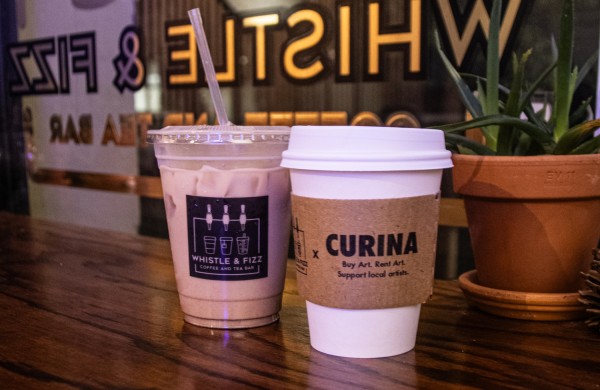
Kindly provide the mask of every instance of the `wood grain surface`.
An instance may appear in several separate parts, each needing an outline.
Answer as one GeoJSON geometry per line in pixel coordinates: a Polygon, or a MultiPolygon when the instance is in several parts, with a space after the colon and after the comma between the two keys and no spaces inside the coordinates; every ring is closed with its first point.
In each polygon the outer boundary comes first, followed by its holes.
{"type": "Polygon", "coordinates": [[[591,389],[600,388],[600,334],[592,332],[581,322],[529,322],[495,317],[469,308],[455,281],[436,281],[433,299],[423,307],[415,351],[394,357],[378,359],[353,359],[328,356],[310,348],[304,302],[297,294],[293,262],[289,262],[281,321],[256,329],[229,331],[204,329],[184,323],[178,300],[171,262],[169,242],[165,240],[129,235],[0,213],[0,388],[7,389],[100,389],[113,388],[136,389],[198,389],[213,388],[320,389],[461,388],[496,388],[591,389]]]}

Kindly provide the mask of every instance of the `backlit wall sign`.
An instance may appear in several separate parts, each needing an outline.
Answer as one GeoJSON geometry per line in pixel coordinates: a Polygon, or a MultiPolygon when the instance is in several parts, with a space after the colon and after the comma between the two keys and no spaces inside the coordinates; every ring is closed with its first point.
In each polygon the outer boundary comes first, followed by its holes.
{"type": "MultiPolygon", "coordinates": [[[[489,13],[483,0],[470,0],[462,11],[452,0],[404,0],[406,19],[402,24],[392,25],[386,21],[384,9],[387,1],[369,2],[365,13],[355,12],[355,1],[338,1],[333,10],[311,3],[302,3],[284,12],[273,11],[245,16],[226,15],[218,22],[225,38],[217,62],[217,78],[223,86],[239,83],[239,57],[249,53],[253,59],[253,81],[255,85],[268,85],[277,71],[292,83],[310,83],[333,75],[336,82],[369,81],[384,81],[386,73],[397,70],[385,69],[383,59],[389,52],[400,51],[404,53],[404,79],[422,79],[427,77],[424,65],[426,49],[429,45],[427,31],[429,11],[433,10],[441,36],[454,62],[461,68],[469,57],[484,44],[489,23],[489,13]],[[240,47],[241,34],[253,35],[253,47],[240,47]],[[272,47],[272,34],[284,34],[286,38],[281,47],[272,47]]],[[[122,31],[119,41],[111,43],[114,50],[112,58],[98,58],[96,31],[85,31],[18,42],[8,46],[8,58],[15,75],[10,83],[11,94],[70,94],[72,77],[85,78],[84,93],[95,93],[101,88],[115,88],[122,92],[127,89],[135,91],[141,88],[145,81],[145,65],[140,43],[140,34],[132,25],[122,31]],[[114,61],[114,82],[110,85],[99,86],[97,80],[98,61],[114,61]]],[[[164,38],[168,46],[168,64],[166,71],[167,88],[197,87],[205,84],[191,25],[187,19],[166,22],[164,38]]],[[[510,52],[510,44],[514,39],[525,6],[521,0],[508,0],[506,4],[500,35],[500,53],[510,52]]]]}
{"type": "MultiPolygon", "coordinates": [[[[383,57],[389,52],[401,50],[404,54],[404,79],[426,78],[424,54],[428,46],[427,25],[427,16],[430,9],[434,10],[442,36],[456,64],[461,68],[466,57],[485,42],[490,17],[483,0],[471,0],[463,12],[457,8],[455,0],[435,0],[431,1],[413,0],[403,2],[407,17],[404,23],[396,25],[387,24],[383,9],[385,1],[368,2],[367,13],[360,14],[353,12],[355,1],[338,1],[334,10],[304,2],[285,12],[271,12],[245,16],[225,16],[221,22],[223,33],[225,37],[217,77],[222,85],[235,85],[238,81],[237,58],[250,48],[240,48],[239,40],[240,34],[252,34],[254,38],[252,49],[253,67],[253,80],[255,85],[269,84],[275,72],[279,72],[292,83],[308,83],[334,75],[337,82],[368,81],[380,81],[385,79],[386,72],[397,71],[384,69],[383,57]],[[282,47],[273,47],[271,36],[282,32],[287,37],[282,47]],[[363,61],[361,74],[358,70],[358,61],[363,61]]],[[[169,22],[166,27],[165,38],[169,46],[169,64],[167,70],[167,87],[196,87],[204,84],[204,78],[193,36],[193,29],[187,20],[169,22]]],[[[521,0],[508,0],[500,34],[500,53],[508,52],[509,44],[514,38],[524,6],[521,0]]]]}

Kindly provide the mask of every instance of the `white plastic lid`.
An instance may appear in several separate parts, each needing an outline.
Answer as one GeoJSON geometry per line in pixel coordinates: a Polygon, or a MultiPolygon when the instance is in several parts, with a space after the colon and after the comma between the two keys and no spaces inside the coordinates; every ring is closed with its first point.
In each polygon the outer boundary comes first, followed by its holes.
{"type": "Polygon", "coordinates": [[[291,132],[288,149],[284,151],[281,166],[294,169],[328,171],[395,171],[440,169],[452,167],[451,152],[446,150],[443,131],[438,130],[391,127],[336,126],[293,126],[291,132]]]}

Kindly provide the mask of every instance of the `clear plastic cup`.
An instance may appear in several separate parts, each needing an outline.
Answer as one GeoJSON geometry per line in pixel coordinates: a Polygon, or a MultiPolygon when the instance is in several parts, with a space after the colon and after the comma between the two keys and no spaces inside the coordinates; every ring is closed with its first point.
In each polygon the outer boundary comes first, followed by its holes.
{"type": "Polygon", "coordinates": [[[371,127],[326,126],[322,127],[297,126],[292,128],[289,147],[283,154],[282,166],[290,168],[292,187],[292,222],[299,291],[306,298],[311,346],[322,352],[343,357],[370,358],[396,355],[414,349],[421,304],[432,295],[441,178],[443,169],[451,167],[450,152],[445,149],[443,132],[437,130],[371,127]]]}
{"type": "Polygon", "coordinates": [[[148,142],[153,143],[160,171],[177,287],[185,321],[195,325],[214,328],[245,328],[265,325],[278,320],[284,286],[290,223],[290,187],[288,170],[280,166],[281,154],[287,147],[290,129],[285,127],[201,126],[166,127],[165,129],[148,131],[148,142]],[[235,245],[239,238],[246,246],[235,245]]]}

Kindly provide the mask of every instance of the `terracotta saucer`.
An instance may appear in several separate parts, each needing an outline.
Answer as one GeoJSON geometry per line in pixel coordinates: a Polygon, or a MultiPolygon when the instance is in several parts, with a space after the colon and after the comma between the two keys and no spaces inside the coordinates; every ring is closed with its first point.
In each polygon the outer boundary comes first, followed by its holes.
{"type": "Polygon", "coordinates": [[[539,321],[558,321],[582,319],[586,316],[585,307],[578,301],[579,293],[533,293],[502,290],[484,287],[478,284],[477,271],[473,270],[460,275],[458,280],[459,284],[469,304],[485,312],[508,318],[539,321]]]}

